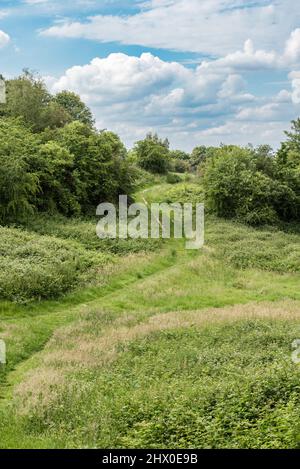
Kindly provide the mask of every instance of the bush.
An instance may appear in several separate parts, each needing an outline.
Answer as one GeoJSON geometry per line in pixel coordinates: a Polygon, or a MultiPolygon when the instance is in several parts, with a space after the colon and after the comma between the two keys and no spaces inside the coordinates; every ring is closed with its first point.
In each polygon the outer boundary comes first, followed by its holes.
{"type": "Polygon", "coordinates": [[[23,223],[20,228],[25,229],[29,232],[34,232],[42,235],[51,236],[57,239],[68,240],[78,243],[83,248],[94,252],[97,257],[97,252],[119,255],[121,256],[132,253],[154,251],[160,244],[161,240],[141,239],[101,239],[96,236],[96,224],[98,220],[92,218],[88,219],[78,218],[68,218],[60,215],[50,216],[43,214],[37,214],[23,223]]]}
{"type": "Polygon", "coordinates": [[[127,152],[118,135],[108,131],[98,131],[93,128],[93,119],[90,111],[75,94],[67,92],[60,93],[54,98],[47,90],[42,80],[27,72],[20,77],[7,83],[7,104],[0,105],[0,162],[1,166],[0,183],[0,222],[6,223],[19,220],[35,210],[61,213],[68,216],[95,212],[97,205],[102,202],[115,202],[121,194],[131,195],[133,188],[133,172],[130,163],[127,159],[127,152]]]}
{"type": "Polygon", "coordinates": [[[156,184],[161,183],[164,177],[166,176],[156,175],[145,170],[138,166],[134,165],[133,167],[132,165],[133,179],[133,184],[135,189],[141,189],[156,184]]]}
{"type": "Polygon", "coordinates": [[[167,175],[166,182],[169,184],[176,184],[182,181],[182,179],[178,174],[172,173],[168,173],[167,175]]]}
{"type": "Polygon", "coordinates": [[[292,217],[291,206],[295,203],[293,190],[272,175],[270,168],[274,163],[262,164],[263,155],[259,157],[249,149],[244,149],[237,147],[224,147],[216,151],[214,157],[209,159],[205,166],[204,183],[207,205],[211,211],[222,217],[235,218],[252,225],[271,224],[276,223],[288,213],[288,219],[292,217]],[[262,172],[264,167],[267,172],[262,172]]]}
{"type": "Polygon", "coordinates": [[[148,134],[144,140],[137,142],[135,146],[134,151],[136,155],[138,164],[144,169],[153,173],[166,174],[168,171],[170,163],[170,158],[169,143],[167,140],[163,141],[159,139],[157,135],[148,134]]]}
{"type": "Polygon", "coordinates": [[[97,205],[102,202],[115,202],[120,194],[125,194],[130,195],[133,187],[133,173],[131,167],[127,162],[126,157],[126,150],[123,144],[117,135],[111,132],[97,132],[92,130],[89,126],[76,121],[66,126],[57,132],[57,140],[61,146],[67,149],[74,159],[73,170],[72,176],[75,181],[75,186],[74,191],[79,204],[83,213],[95,212],[97,205]]]}
{"type": "Polygon", "coordinates": [[[177,173],[184,173],[188,171],[189,170],[189,166],[188,162],[183,160],[177,159],[176,159],[172,161],[174,170],[177,173]]]}
{"type": "Polygon", "coordinates": [[[182,183],[173,188],[168,191],[168,197],[167,197],[170,202],[177,202],[182,204],[187,203],[197,204],[198,203],[203,203],[204,199],[204,192],[202,187],[198,185],[190,183],[182,183]]]}
{"type": "Polygon", "coordinates": [[[37,205],[38,209],[52,213],[58,211],[66,215],[70,215],[79,214],[81,210],[80,204],[77,200],[75,190],[77,181],[74,172],[74,156],[66,149],[55,142],[51,141],[39,146],[39,177],[41,194],[37,201],[37,205]]]}
{"type": "Polygon", "coordinates": [[[212,225],[207,221],[206,228],[206,240],[209,245],[213,245],[215,250],[214,257],[221,259],[223,264],[227,264],[239,269],[258,269],[273,272],[287,273],[300,272],[300,251],[299,234],[295,233],[286,233],[274,226],[267,226],[259,229],[245,226],[244,224],[228,222],[224,220],[217,223],[214,219],[212,225]]]}
{"type": "Polygon", "coordinates": [[[2,119],[0,121],[0,164],[1,168],[0,175],[0,221],[21,218],[33,212],[34,208],[35,196],[39,189],[39,182],[37,174],[31,164],[38,150],[38,141],[24,125],[20,119],[2,119]]]}
{"type": "Polygon", "coordinates": [[[104,264],[107,260],[107,256],[89,252],[76,243],[62,240],[52,237],[30,234],[19,229],[7,228],[0,227],[0,298],[20,302],[24,302],[46,298],[55,298],[78,285],[86,272],[94,266],[104,264]]]}
{"type": "Polygon", "coordinates": [[[292,122],[292,131],[286,133],[288,141],[283,143],[275,156],[269,145],[262,145],[256,148],[250,147],[245,149],[234,146],[222,147],[214,151],[204,165],[204,184],[208,208],[219,216],[239,219],[251,225],[272,224],[280,221],[289,222],[299,220],[300,212],[300,119],[292,122]]]}

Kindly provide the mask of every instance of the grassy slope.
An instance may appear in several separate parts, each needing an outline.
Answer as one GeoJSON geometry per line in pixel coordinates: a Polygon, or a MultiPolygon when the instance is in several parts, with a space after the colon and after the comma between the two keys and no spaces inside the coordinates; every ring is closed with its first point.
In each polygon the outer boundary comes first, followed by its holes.
{"type": "MultiPolygon", "coordinates": [[[[233,223],[210,219],[207,223],[205,250],[188,252],[181,241],[172,241],[161,252],[123,258],[121,270],[109,272],[105,284],[67,295],[63,300],[16,307],[6,304],[2,311],[1,336],[7,340],[9,363],[2,375],[2,400],[0,404],[0,439],[2,447],[158,447],[296,447],[298,443],[300,369],[291,362],[291,342],[300,335],[299,236],[270,230],[257,231],[233,223]]],[[[170,187],[166,184],[142,193],[149,201],[168,200],[170,187]]]]}

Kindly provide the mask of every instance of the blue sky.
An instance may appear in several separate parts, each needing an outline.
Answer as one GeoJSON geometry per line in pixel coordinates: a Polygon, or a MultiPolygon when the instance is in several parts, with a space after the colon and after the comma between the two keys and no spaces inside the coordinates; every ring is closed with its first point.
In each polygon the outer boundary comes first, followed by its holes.
{"type": "Polygon", "coordinates": [[[149,131],[157,131],[162,137],[169,136],[172,146],[189,150],[200,144],[238,143],[245,145],[250,142],[254,144],[268,143],[276,147],[283,138],[283,131],[289,127],[289,121],[300,115],[300,8],[294,0],[146,0],[142,1],[112,0],[0,0],[0,72],[7,77],[19,74],[24,67],[37,71],[44,77],[48,87],[54,93],[64,89],[70,89],[80,94],[94,112],[99,128],[109,128],[119,133],[128,146],[149,131]]]}

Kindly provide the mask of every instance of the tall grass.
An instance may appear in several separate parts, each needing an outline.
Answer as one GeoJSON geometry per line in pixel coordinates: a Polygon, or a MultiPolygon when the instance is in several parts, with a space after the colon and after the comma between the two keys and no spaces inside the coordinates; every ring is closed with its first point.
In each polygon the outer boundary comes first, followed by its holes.
{"type": "MultiPolygon", "coordinates": [[[[181,240],[170,240],[161,251],[118,257],[111,270],[111,263],[116,257],[109,248],[102,249],[90,235],[90,222],[63,219],[41,222],[41,218],[32,221],[25,230],[4,229],[1,255],[7,256],[13,238],[16,247],[11,250],[11,259],[25,264],[29,275],[31,271],[29,260],[56,266],[52,253],[57,252],[58,265],[66,262],[75,268],[78,255],[82,255],[86,270],[78,270],[74,279],[83,278],[82,288],[55,301],[43,301],[7,311],[0,325],[0,337],[6,340],[8,348],[8,365],[0,376],[3,384],[0,405],[0,447],[30,447],[174,448],[298,448],[300,428],[299,408],[300,369],[291,359],[291,343],[300,336],[300,312],[299,235],[294,226],[287,230],[272,227],[253,229],[237,223],[208,216],[206,222],[206,245],[201,251],[186,251],[181,240]],[[105,278],[105,284],[85,287],[89,274],[98,268],[105,278]]],[[[191,190],[196,201],[202,201],[201,188],[187,182],[172,186],[164,183],[138,194],[138,199],[145,198],[149,201],[185,201],[191,190]]]]}
{"type": "Polygon", "coordinates": [[[291,361],[291,344],[300,328],[299,303],[283,302],[277,306],[266,304],[206,311],[181,312],[155,316],[147,320],[129,315],[118,318],[91,311],[76,324],[57,332],[39,360],[39,367],[28,374],[17,387],[14,402],[16,412],[24,433],[51,438],[53,444],[61,447],[144,448],[279,448],[299,447],[300,368],[291,361]]]}
{"type": "Polygon", "coordinates": [[[20,302],[49,298],[54,298],[72,289],[83,281],[88,270],[96,266],[100,266],[109,261],[109,255],[89,252],[78,244],[51,237],[30,234],[18,229],[0,227],[0,298],[20,302]]]}

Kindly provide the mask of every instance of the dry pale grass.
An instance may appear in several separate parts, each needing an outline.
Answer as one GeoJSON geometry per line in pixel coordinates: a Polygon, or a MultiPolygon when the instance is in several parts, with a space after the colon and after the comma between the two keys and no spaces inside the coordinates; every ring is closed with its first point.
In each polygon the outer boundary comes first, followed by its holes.
{"type": "Polygon", "coordinates": [[[51,406],[57,399],[63,388],[66,388],[67,383],[65,374],[61,373],[59,369],[40,367],[39,368],[31,372],[27,375],[27,379],[20,383],[17,387],[15,395],[15,403],[17,406],[19,415],[27,415],[34,409],[40,409],[40,413],[46,408],[51,406]]]}
{"type": "Polygon", "coordinates": [[[111,269],[111,273],[120,273],[120,271],[124,273],[132,271],[132,269],[143,265],[154,257],[157,254],[142,252],[137,253],[132,253],[128,254],[124,257],[118,257],[118,262],[114,264],[107,265],[106,268],[111,269]]]}
{"type": "Polygon", "coordinates": [[[112,363],[117,357],[120,352],[120,345],[124,349],[130,342],[157,332],[173,329],[195,327],[200,327],[214,323],[229,322],[246,319],[300,320],[300,301],[287,300],[274,303],[269,302],[259,303],[251,303],[244,305],[236,305],[227,307],[193,311],[182,311],[160,314],[147,318],[144,322],[132,325],[134,315],[127,314],[120,317],[109,326],[99,330],[99,334],[87,333],[90,326],[89,322],[82,319],[78,322],[58,330],[41,355],[40,366],[28,374],[25,379],[15,390],[15,394],[21,406],[22,413],[26,413],[37,407],[44,408],[52,404],[63,389],[67,386],[73,387],[74,381],[69,377],[79,369],[97,369],[112,363]]]}
{"type": "Polygon", "coordinates": [[[163,329],[168,328],[180,328],[189,327],[193,325],[197,326],[226,321],[235,321],[243,319],[263,319],[286,320],[295,320],[300,319],[300,301],[286,300],[285,301],[275,302],[251,303],[243,305],[237,305],[220,308],[212,308],[194,311],[181,311],[173,313],[167,313],[155,316],[149,319],[149,322],[157,321],[161,324],[163,329]]]}
{"type": "Polygon", "coordinates": [[[15,324],[4,324],[6,325],[1,325],[0,338],[1,339],[8,339],[13,337],[20,329],[20,327],[15,324]]]}
{"type": "Polygon", "coordinates": [[[133,268],[139,268],[143,266],[147,262],[151,260],[151,253],[139,252],[141,253],[132,253],[127,255],[123,257],[111,257],[111,262],[106,263],[98,267],[94,268],[94,276],[92,280],[90,280],[90,285],[95,285],[104,287],[108,285],[112,278],[117,275],[124,274],[131,272],[133,268]]]}

